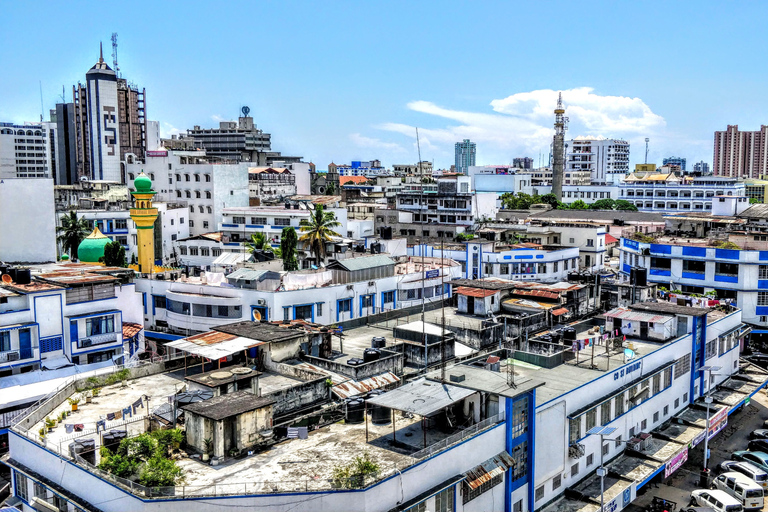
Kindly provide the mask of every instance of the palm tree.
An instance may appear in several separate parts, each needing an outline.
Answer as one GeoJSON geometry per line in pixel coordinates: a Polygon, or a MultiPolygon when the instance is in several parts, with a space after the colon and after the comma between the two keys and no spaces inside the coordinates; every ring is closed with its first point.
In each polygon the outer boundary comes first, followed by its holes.
{"type": "Polygon", "coordinates": [[[245,247],[251,252],[254,253],[258,251],[272,252],[276,257],[280,258],[280,250],[272,247],[266,237],[264,233],[259,232],[251,235],[251,241],[245,243],[245,247]]]}
{"type": "Polygon", "coordinates": [[[309,220],[302,219],[300,225],[300,230],[304,233],[298,240],[308,243],[310,249],[315,256],[318,265],[325,260],[325,243],[332,240],[332,237],[341,237],[341,235],[332,229],[341,226],[341,223],[336,220],[334,213],[330,212],[325,212],[322,205],[317,205],[309,220]]]}
{"type": "Polygon", "coordinates": [[[71,210],[69,213],[61,218],[61,225],[56,228],[58,234],[57,238],[57,242],[61,244],[63,251],[68,252],[72,260],[77,259],[77,249],[84,238],[88,236],[91,231],[90,222],[85,219],[79,219],[75,210],[71,210]]]}

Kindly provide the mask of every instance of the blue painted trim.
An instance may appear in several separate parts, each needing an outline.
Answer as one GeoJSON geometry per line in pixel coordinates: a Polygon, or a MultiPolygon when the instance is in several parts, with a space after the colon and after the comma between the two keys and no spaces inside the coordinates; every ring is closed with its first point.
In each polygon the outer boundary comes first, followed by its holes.
{"type": "Polygon", "coordinates": [[[758,280],[758,289],[768,289],[768,280],[758,280]]]}
{"type": "MultiPolygon", "coordinates": [[[[122,346],[124,340],[116,340],[115,344],[111,344],[107,343],[99,345],[95,348],[91,350],[83,351],[79,351],[71,355],[75,356],[80,356],[92,353],[98,352],[102,352],[110,350],[114,350],[122,346]]],[[[86,363],[80,363],[83,364],[88,364],[86,363]]]]}
{"type": "Polygon", "coordinates": [[[768,307],[764,306],[756,306],[755,311],[756,311],[756,315],[768,315],[768,307]]]}
{"type": "Polygon", "coordinates": [[[715,274],[713,279],[717,282],[739,283],[738,282],[738,276],[723,275],[719,274],[715,274]]]}
{"type": "Polygon", "coordinates": [[[536,390],[535,388],[531,391],[530,396],[529,423],[529,427],[528,431],[529,435],[528,446],[528,459],[529,463],[528,480],[529,483],[528,488],[529,510],[535,510],[535,456],[534,452],[536,424],[535,417],[536,419],[535,408],[536,390]]]}
{"type": "Polygon", "coordinates": [[[638,490],[646,484],[657,475],[661,473],[665,468],[667,464],[661,464],[663,465],[653,472],[644,480],[639,484],[637,485],[636,489],[638,490]]]}
{"type": "Polygon", "coordinates": [[[768,385],[768,381],[766,381],[757,388],[750,394],[742,400],[735,405],[730,408],[728,412],[729,417],[732,413],[733,413],[745,402],[747,398],[751,399],[756,393],[768,385]]]}
{"type": "Polygon", "coordinates": [[[146,316],[147,312],[147,294],[146,292],[142,292],[143,310],[143,312],[146,316]]]}
{"type": "Polygon", "coordinates": [[[309,303],[305,304],[300,304],[294,305],[292,306],[293,312],[293,319],[296,320],[296,311],[298,307],[309,306],[311,307],[311,320],[314,324],[315,318],[315,304],[313,303],[309,303]]]}
{"type": "Polygon", "coordinates": [[[149,331],[145,330],[145,338],[156,339],[168,341],[174,341],[183,338],[184,336],[157,332],[155,331],[149,331]]]}
{"type": "Polygon", "coordinates": [[[78,315],[69,315],[65,317],[72,319],[88,318],[91,317],[106,316],[110,314],[115,314],[119,313],[122,314],[122,310],[115,309],[113,310],[109,310],[97,313],[89,313],[78,315]]]}
{"type": "Polygon", "coordinates": [[[10,314],[14,313],[25,312],[30,311],[30,308],[26,308],[28,309],[15,310],[11,310],[3,312],[0,312],[0,315],[5,314],[10,314]]]}
{"type": "Polygon", "coordinates": [[[671,276],[671,270],[657,269],[651,268],[650,271],[650,275],[665,276],[671,276]]]}
{"type": "Polygon", "coordinates": [[[705,280],[705,274],[703,273],[700,274],[696,273],[686,272],[682,272],[682,278],[686,279],[697,280],[705,280]]]}

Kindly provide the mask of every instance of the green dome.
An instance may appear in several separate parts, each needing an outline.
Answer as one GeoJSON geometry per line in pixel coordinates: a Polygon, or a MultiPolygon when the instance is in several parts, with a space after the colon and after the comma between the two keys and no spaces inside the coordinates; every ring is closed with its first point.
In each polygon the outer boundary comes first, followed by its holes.
{"type": "Polygon", "coordinates": [[[111,242],[109,238],[100,232],[99,228],[95,228],[93,232],[80,243],[77,253],[80,262],[89,263],[99,263],[99,258],[104,257],[104,249],[107,244],[111,242]]]}
{"type": "Polygon", "coordinates": [[[151,192],[152,183],[149,177],[142,171],[136,178],[134,181],[134,187],[137,193],[146,193],[151,192]]]}

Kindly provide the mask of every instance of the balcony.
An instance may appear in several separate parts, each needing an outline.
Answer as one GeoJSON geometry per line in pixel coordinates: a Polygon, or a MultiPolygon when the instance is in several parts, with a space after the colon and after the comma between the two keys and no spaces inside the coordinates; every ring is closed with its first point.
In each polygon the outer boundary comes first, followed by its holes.
{"type": "Polygon", "coordinates": [[[105,345],[118,342],[122,343],[121,334],[117,332],[112,332],[103,334],[93,335],[83,338],[77,340],[77,349],[79,350],[92,348],[90,347],[105,345]]]}

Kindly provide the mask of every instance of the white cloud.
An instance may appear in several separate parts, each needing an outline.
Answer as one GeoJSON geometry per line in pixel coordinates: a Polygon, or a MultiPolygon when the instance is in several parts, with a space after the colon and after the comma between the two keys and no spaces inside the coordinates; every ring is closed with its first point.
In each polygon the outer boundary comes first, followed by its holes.
{"type": "Polygon", "coordinates": [[[211,114],[211,119],[216,122],[223,122],[228,120],[218,115],[214,115],[216,114],[212,115],[211,114]]]}
{"type": "Polygon", "coordinates": [[[173,135],[178,135],[184,133],[186,133],[167,122],[162,122],[160,126],[160,134],[162,138],[169,138],[173,135]]]}
{"type": "Polygon", "coordinates": [[[353,133],[348,136],[352,142],[359,147],[363,148],[380,149],[402,152],[404,150],[400,144],[383,141],[379,139],[364,136],[358,133],[353,133]]]}
{"type": "MultiPolygon", "coordinates": [[[[470,112],[443,107],[427,101],[413,101],[406,106],[411,110],[450,121],[446,126],[434,128],[418,128],[422,148],[446,156],[452,155],[455,142],[468,138],[478,144],[478,161],[504,163],[511,160],[512,156],[533,156],[540,151],[548,153],[553,134],[554,112],[559,91],[544,89],[514,94],[505,98],[491,101],[490,105],[494,112],[470,112]]],[[[567,138],[583,135],[597,135],[629,139],[654,135],[665,126],[665,120],[653,112],[649,106],[639,98],[598,95],[592,88],[583,87],[562,91],[566,114],[570,119],[570,127],[567,138]]],[[[375,127],[382,130],[398,133],[416,139],[414,126],[391,122],[375,127]]]]}

